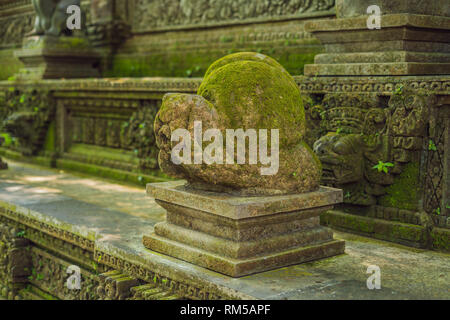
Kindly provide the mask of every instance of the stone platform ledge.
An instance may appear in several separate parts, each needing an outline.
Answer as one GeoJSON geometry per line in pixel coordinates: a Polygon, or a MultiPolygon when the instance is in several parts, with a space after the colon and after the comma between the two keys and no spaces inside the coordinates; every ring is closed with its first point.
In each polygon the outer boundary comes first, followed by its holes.
{"type": "Polygon", "coordinates": [[[391,63],[353,63],[331,64],[317,64],[305,65],[304,71],[306,76],[313,76],[317,74],[321,76],[356,76],[365,74],[373,76],[385,76],[389,75],[394,76],[402,76],[410,74],[417,74],[444,75],[450,73],[450,63],[427,63],[405,62],[395,62],[391,63]]]}
{"type": "Polygon", "coordinates": [[[45,79],[72,78],[91,78],[100,76],[99,70],[95,66],[100,61],[100,55],[91,48],[87,39],[74,37],[31,36],[24,39],[22,49],[15,51],[14,56],[20,60],[25,66],[15,76],[19,79],[30,79],[34,80],[45,79]]]}
{"type": "MultiPolygon", "coordinates": [[[[0,225],[13,223],[24,229],[48,234],[66,242],[73,238],[78,245],[93,244],[94,257],[90,263],[105,265],[138,279],[181,291],[183,297],[194,299],[375,299],[448,299],[448,284],[450,280],[450,255],[414,248],[340,232],[335,233],[336,238],[346,240],[346,254],[318,261],[300,264],[236,279],[145,249],[142,244],[142,235],[151,232],[155,223],[164,221],[164,212],[142,189],[106,182],[99,179],[82,177],[42,167],[7,160],[10,170],[0,171],[0,201],[8,206],[10,214],[0,213],[0,225]],[[368,290],[366,284],[368,276],[366,272],[368,265],[378,265],[382,271],[382,290],[368,290]],[[51,228],[47,228],[47,222],[51,222],[51,228]]],[[[39,243],[50,252],[59,252],[53,241],[39,243]]],[[[73,256],[62,259],[73,261],[73,256]]],[[[64,257],[62,250],[57,256],[64,257]]]]}
{"type": "Polygon", "coordinates": [[[200,191],[189,189],[185,187],[186,181],[182,180],[167,182],[148,184],[146,189],[148,195],[158,200],[188,207],[193,209],[207,212],[232,219],[234,220],[269,215],[284,212],[309,209],[326,206],[332,206],[343,201],[342,190],[323,186],[317,191],[305,194],[282,195],[278,196],[251,197],[235,196],[210,192],[200,191]]]}
{"type": "Polygon", "coordinates": [[[370,217],[360,216],[335,210],[331,210],[321,215],[321,223],[324,225],[347,232],[351,232],[365,236],[382,240],[389,241],[417,248],[426,248],[428,244],[428,237],[427,230],[424,226],[405,223],[397,221],[392,221],[370,217]]]}
{"type": "MultiPolygon", "coordinates": [[[[385,15],[382,15],[381,24],[381,31],[384,28],[407,27],[411,27],[433,29],[441,29],[450,30],[450,17],[411,14],[389,14],[385,15]]],[[[367,20],[369,15],[365,16],[353,18],[346,18],[330,20],[320,20],[310,21],[305,23],[305,31],[310,32],[322,32],[354,30],[360,30],[362,29],[367,30],[367,20]]]]}
{"type": "Polygon", "coordinates": [[[318,191],[300,194],[265,196],[238,196],[222,193],[194,190],[185,186],[186,180],[147,184],[147,193],[155,199],[157,203],[167,210],[167,222],[156,224],[153,233],[143,237],[143,245],[152,250],[234,277],[240,277],[273,269],[320,259],[345,253],[345,242],[333,239],[332,230],[320,226],[320,214],[327,210],[332,209],[334,205],[343,201],[342,190],[322,186],[318,191]]]}

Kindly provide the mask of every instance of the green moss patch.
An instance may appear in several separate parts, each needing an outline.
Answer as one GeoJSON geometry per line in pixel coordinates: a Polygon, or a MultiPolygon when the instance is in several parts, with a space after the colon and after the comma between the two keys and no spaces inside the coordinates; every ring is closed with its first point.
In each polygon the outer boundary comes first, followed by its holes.
{"type": "Polygon", "coordinates": [[[379,199],[379,204],[384,206],[410,210],[417,210],[418,201],[420,192],[419,179],[419,163],[413,162],[405,166],[402,173],[395,178],[394,184],[393,184],[385,189],[386,195],[379,199]]]}

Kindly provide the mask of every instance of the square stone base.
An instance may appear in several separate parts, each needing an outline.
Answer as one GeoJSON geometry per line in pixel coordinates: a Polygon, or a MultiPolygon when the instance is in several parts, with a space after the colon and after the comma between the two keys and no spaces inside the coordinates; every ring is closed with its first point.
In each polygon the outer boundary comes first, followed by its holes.
{"type": "Polygon", "coordinates": [[[15,51],[15,56],[24,64],[24,68],[20,70],[18,74],[15,75],[17,79],[29,80],[71,78],[95,78],[100,76],[98,67],[100,56],[91,49],[88,40],[83,38],[69,37],[33,36],[24,39],[23,48],[19,50],[15,51]]]}
{"type": "Polygon", "coordinates": [[[155,198],[157,203],[167,210],[167,221],[155,225],[153,233],[143,238],[144,247],[230,276],[238,277],[286,266],[333,256],[343,253],[345,245],[343,241],[334,240],[332,231],[325,227],[320,226],[320,214],[342,201],[342,191],[337,189],[321,187],[318,191],[304,194],[277,196],[262,196],[246,197],[194,190],[185,187],[183,181],[148,184],[147,193],[155,198]]]}

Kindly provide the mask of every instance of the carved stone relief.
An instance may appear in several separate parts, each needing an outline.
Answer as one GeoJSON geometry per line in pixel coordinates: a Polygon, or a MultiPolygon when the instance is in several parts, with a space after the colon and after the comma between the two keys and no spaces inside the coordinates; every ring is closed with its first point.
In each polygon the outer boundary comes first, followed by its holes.
{"type": "Polygon", "coordinates": [[[200,24],[209,24],[232,23],[238,21],[257,19],[279,18],[286,16],[300,16],[306,13],[329,10],[334,7],[335,0],[227,0],[172,0],[168,1],[156,0],[134,0],[133,31],[139,31],[139,32],[168,27],[197,25],[200,24]]]}

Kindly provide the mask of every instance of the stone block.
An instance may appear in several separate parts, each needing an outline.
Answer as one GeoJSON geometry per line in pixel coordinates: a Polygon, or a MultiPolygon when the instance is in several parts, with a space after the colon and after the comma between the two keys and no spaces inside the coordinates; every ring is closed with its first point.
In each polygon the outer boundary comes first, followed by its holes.
{"type": "MultiPolygon", "coordinates": [[[[340,19],[311,21],[305,24],[305,29],[319,39],[325,48],[326,53],[315,56],[315,65],[305,65],[304,72],[307,76],[401,76],[410,75],[434,75],[450,73],[450,18],[445,16],[437,16],[420,14],[407,14],[398,12],[390,12],[381,16],[381,28],[372,30],[367,27],[367,15],[354,17],[354,14],[343,14],[340,19]]],[[[355,9],[348,7],[348,11],[355,9]]],[[[368,5],[364,4],[366,10],[368,5]]],[[[341,6],[347,7],[347,4],[341,6]]]]}
{"type": "Polygon", "coordinates": [[[91,78],[100,76],[97,66],[100,58],[98,54],[91,49],[87,40],[83,38],[69,37],[37,36],[33,36],[24,39],[23,48],[19,50],[15,51],[15,56],[24,64],[24,68],[15,76],[19,79],[36,80],[40,79],[79,78],[91,78]]]}
{"type": "Polygon", "coordinates": [[[404,13],[443,16],[450,16],[450,7],[447,0],[431,0],[427,1],[417,0],[372,0],[369,2],[366,0],[336,0],[336,9],[338,18],[346,18],[367,15],[367,8],[371,5],[376,5],[380,7],[382,14],[404,13]]]}
{"type": "Polygon", "coordinates": [[[143,239],[144,245],[149,249],[216,271],[234,277],[239,277],[290,265],[333,256],[344,252],[344,241],[334,240],[332,231],[320,225],[319,215],[342,201],[342,191],[322,186],[318,191],[300,194],[265,196],[240,196],[196,190],[186,187],[184,181],[148,184],[147,191],[168,212],[166,221],[155,225],[154,232],[143,239]]]}

